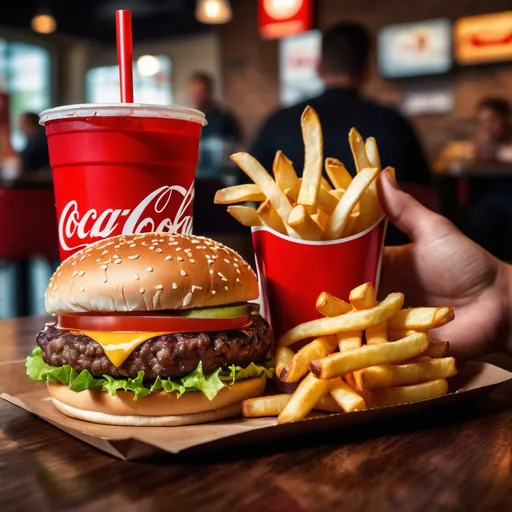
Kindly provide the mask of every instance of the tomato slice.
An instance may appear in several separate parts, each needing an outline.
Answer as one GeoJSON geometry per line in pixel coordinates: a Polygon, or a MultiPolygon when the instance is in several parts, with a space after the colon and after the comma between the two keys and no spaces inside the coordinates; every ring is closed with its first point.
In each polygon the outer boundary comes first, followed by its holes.
{"type": "Polygon", "coordinates": [[[193,318],[178,316],[152,315],[121,315],[110,315],[77,314],[73,315],[58,315],[58,326],[63,329],[90,331],[125,332],[165,332],[169,333],[184,332],[198,332],[232,330],[248,327],[252,322],[249,316],[244,316],[232,318],[193,318]]]}

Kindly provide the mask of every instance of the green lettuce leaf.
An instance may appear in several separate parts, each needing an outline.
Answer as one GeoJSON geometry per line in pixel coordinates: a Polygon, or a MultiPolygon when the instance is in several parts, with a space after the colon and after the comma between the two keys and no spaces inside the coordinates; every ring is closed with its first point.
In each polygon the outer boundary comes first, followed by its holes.
{"type": "Polygon", "coordinates": [[[224,370],[219,369],[209,375],[203,372],[201,361],[194,371],[178,379],[174,379],[157,377],[154,381],[144,381],[144,372],[140,370],[136,378],[116,378],[106,374],[101,377],[93,377],[88,370],[84,370],[79,374],[69,365],[55,367],[44,363],[41,347],[36,347],[26,361],[26,373],[32,380],[46,382],[58,382],[68,385],[71,390],[78,392],[90,389],[100,389],[114,396],[119,390],[132,392],[135,401],[152,393],[164,391],[169,393],[176,392],[179,398],[184,392],[203,392],[208,399],[212,400],[222,388],[231,385],[238,380],[259,377],[265,374],[269,377],[273,376],[272,359],[267,360],[262,366],[252,363],[245,368],[233,365],[224,370]]]}

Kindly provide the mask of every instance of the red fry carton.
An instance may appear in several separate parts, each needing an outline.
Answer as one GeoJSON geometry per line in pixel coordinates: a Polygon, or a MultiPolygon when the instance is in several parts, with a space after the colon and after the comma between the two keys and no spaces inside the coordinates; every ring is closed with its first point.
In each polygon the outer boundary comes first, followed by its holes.
{"type": "Polygon", "coordinates": [[[316,299],[321,292],[326,291],[346,301],[352,289],[365,282],[371,282],[377,290],[379,280],[383,245],[387,223],[386,218],[381,218],[375,225],[360,233],[340,240],[324,241],[310,241],[292,238],[277,232],[267,227],[252,227],[252,235],[262,298],[262,312],[273,328],[275,340],[288,330],[299,324],[320,317],[315,307],[316,299]]]}

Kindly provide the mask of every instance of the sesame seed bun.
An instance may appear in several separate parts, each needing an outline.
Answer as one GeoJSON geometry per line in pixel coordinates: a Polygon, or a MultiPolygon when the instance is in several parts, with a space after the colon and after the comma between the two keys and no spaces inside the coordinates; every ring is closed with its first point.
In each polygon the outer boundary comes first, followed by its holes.
{"type": "Polygon", "coordinates": [[[202,392],[188,392],[178,398],[176,393],[157,393],[149,395],[137,401],[133,400],[133,393],[120,391],[114,396],[98,390],[89,390],[78,392],[71,391],[68,386],[58,383],[47,383],[48,389],[56,408],[68,416],[87,421],[101,424],[131,426],[177,426],[204,423],[241,415],[241,402],[246,399],[261,396],[264,392],[266,377],[262,377],[241,380],[228,387],[222,389],[213,400],[209,401],[202,392]]]}
{"type": "Polygon", "coordinates": [[[51,278],[46,294],[46,309],[51,314],[75,312],[112,312],[178,310],[217,306],[252,300],[258,297],[258,288],[256,275],[246,261],[233,250],[220,243],[204,237],[164,233],[148,233],[144,234],[121,235],[100,241],[76,253],[64,261],[51,278]]]}

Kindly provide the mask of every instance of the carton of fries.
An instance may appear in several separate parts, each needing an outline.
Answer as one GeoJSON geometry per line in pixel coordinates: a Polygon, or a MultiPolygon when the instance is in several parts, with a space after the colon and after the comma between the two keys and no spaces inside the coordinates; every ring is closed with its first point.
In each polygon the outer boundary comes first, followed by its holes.
{"type": "Polygon", "coordinates": [[[292,326],[313,319],[315,314],[314,301],[321,291],[328,290],[339,298],[348,299],[348,293],[361,282],[369,282],[378,287],[380,263],[386,223],[377,195],[377,178],[381,172],[388,172],[394,176],[394,170],[388,167],[383,171],[376,141],[371,137],[364,140],[354,127],[347,136],[357,172],[352,178],[342,162],[332,157],[324,158],[322,129],[319,117],[312,107],[307,107],[300,119],[305,150],[305,162],[301,178],[282,151],[277,151],[272,170],[264,169],[256,159],[247,153],[235,153],[231,158],[254,183],[225,188],[216,192],[215,203],[228,205],[228,212],[244,225],[252,228],[254,246],[264,303],[263,313],[271,323],[277,338],[292,326]],[[258,209],[237,203],[260,202],[258,209]]]}
{"type": "Polygon", "coordinates": [[[294,239],[265,227],[252,227],[252,235],[263,302],[263,313],[270,322],[276,339],[293,326],[317,318],[318,313],[315,307],[315,301],[322,291],[327,290],[335,296],[348,300],[349,292],[361,283],[370,282],[376,287],[379,279],[381,256],[386,224],[384,219],[380,219],[377,223],[365,231],[345,239],[332,241],[316,242],[294,239]]]}

